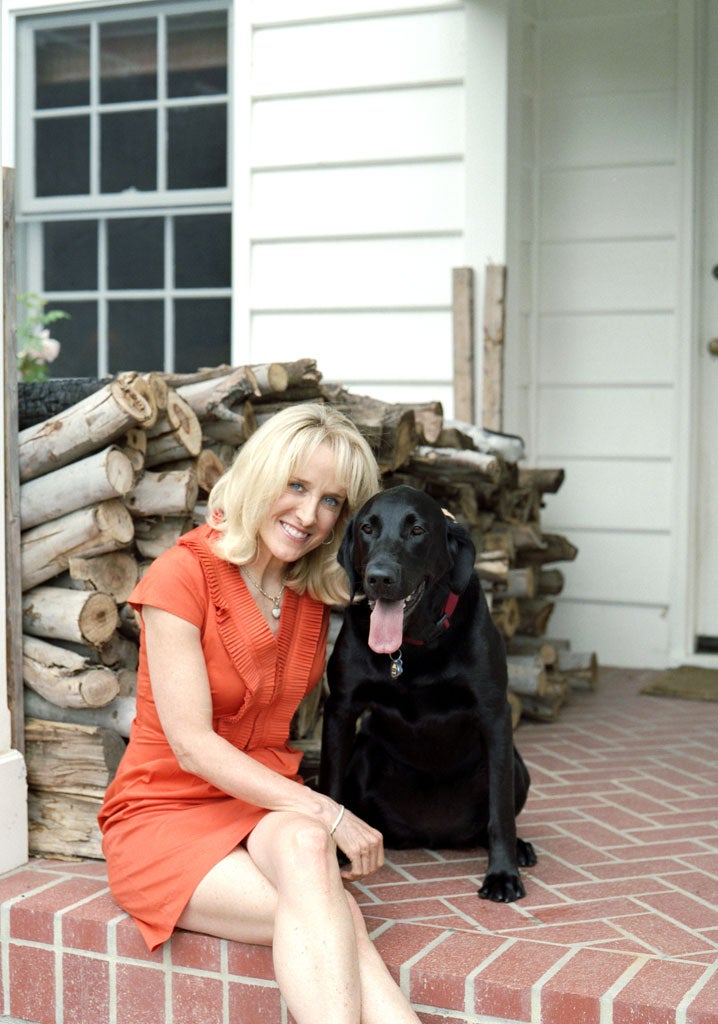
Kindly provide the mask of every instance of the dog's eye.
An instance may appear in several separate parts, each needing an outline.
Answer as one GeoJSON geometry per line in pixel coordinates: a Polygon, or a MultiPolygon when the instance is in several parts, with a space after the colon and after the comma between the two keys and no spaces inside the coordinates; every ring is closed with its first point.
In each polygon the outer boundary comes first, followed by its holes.
{"type": "Polygon", "coordinates": [[[371,524],[365,522],[365,523],[362,524],[361,529],[362,532],[368,535],[372,533],[372,529],[371,524]]]}
{"type": "Polygon", "coordinates": [[[411,536],[418,536],[423,535],[426,531],[422,526],[416,525],[411,528],[411,536]]]}

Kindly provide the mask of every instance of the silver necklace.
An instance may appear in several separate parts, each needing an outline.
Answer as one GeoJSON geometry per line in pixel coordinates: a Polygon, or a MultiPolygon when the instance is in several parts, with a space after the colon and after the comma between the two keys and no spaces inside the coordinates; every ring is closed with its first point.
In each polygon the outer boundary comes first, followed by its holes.
{"type": "Polygon", "coordinates": [[[258,581],[253,576],[249,571],[245,565],[241,568],[243,572],[258,591],[273,604],[271,611],[272,616],[278,620],[281,614],[281,608],[280,604],[285,588],[285,584],[283,583],[279,592],[275,597],[266,592],[258,581]]]}

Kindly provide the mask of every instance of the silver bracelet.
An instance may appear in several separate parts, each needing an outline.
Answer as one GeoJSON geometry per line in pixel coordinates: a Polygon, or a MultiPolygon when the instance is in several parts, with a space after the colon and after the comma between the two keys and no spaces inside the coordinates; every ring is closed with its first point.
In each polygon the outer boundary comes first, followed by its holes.
{"type": "Polygon", "coordinates": [[[342,820],[344,813],[345,809],[344,805],[340,805],[338,814],[334,822],[329,831],[330,836],[333,836],[340,824],[342,820]]]}

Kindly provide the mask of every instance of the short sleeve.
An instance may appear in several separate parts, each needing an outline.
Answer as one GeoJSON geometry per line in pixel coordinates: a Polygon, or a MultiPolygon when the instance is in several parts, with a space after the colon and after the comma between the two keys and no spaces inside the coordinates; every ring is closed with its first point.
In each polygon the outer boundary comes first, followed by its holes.
{"type": "Polygon", "coordinates": [[[200,562],[191,550],[183,545],[175,545],[154,560],[128,598],[128,603],[139,612],[143,606],[152,606],[171,613],[191,623],[201,629],[205,622],[209,598],[207,585],[200,562]]]}

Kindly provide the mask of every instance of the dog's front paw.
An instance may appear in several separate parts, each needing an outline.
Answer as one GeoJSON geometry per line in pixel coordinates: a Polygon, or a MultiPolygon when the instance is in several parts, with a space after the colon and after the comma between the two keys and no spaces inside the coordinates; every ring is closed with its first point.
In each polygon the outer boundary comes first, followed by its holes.
{"type": "Polygon", "coordinates": [[[477,891],[480,898],[487,899],[497,902],[512,902],[525,896],[525,889],[518,873],[506,871],[500,871],[486,875],[482,887],[477,891]]]}
{"type": "Polygon", "coordinates": [[[517,838],[516,853],[517,851],[517,862],[520,867],[529,867],[537,864],[537,856],[531,843],[527,841],[517,838]]]}

